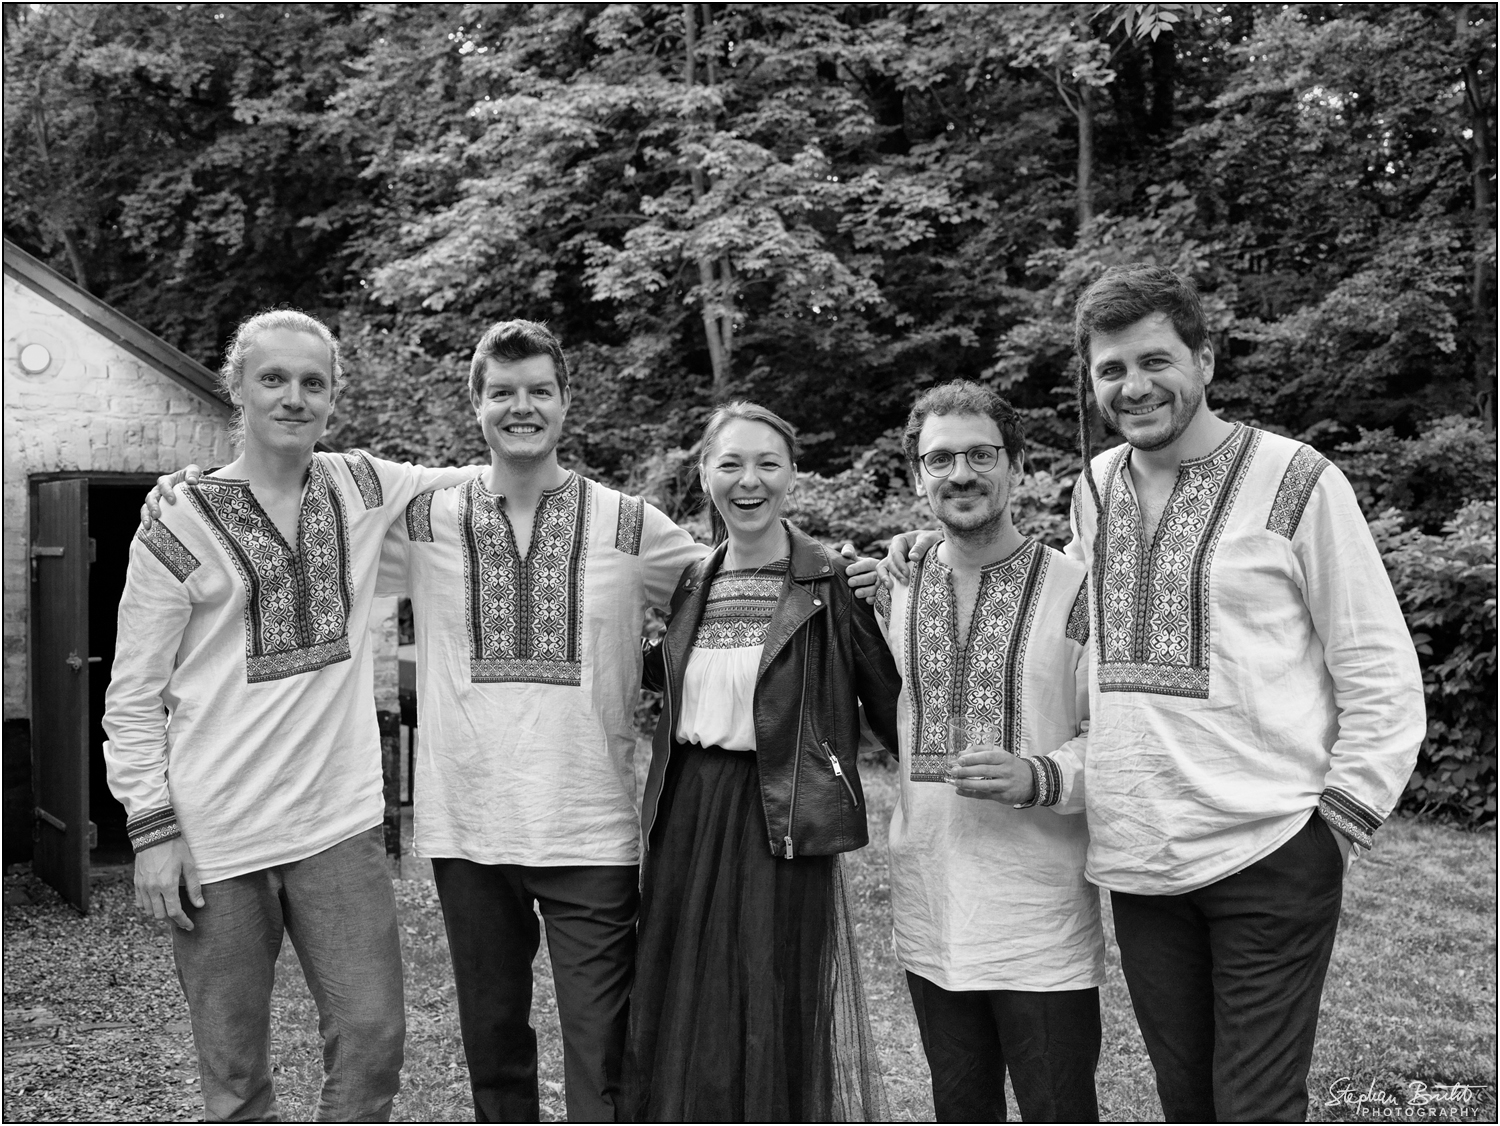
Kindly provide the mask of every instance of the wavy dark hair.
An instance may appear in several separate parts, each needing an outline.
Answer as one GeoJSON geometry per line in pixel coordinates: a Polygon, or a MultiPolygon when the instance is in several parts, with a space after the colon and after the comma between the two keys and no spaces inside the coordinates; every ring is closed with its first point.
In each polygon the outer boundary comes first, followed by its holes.
{"type": "MultiPolygon", "coordinates": [[[[747,401],[734,401],[717,408],[706,423],[699,445],[699,472],[705,471],[715,440],[728,423],[738,420],[760,422],[772,428],[783,439],[794,469],[797,455],[796,429],[792,424],[766,407],[747,401]]],[[[709,516],[713,543],[716,547],[727,539],[727,526],[705,487],[705,503],[709,516]]]]}

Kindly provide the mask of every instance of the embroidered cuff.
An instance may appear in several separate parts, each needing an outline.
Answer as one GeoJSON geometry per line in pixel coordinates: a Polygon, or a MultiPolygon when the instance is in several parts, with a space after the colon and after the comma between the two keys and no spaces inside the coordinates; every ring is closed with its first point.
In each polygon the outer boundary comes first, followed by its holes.
{"type": "Polygon", "coordinates": [[[1018,809],[1036,806],[1052,806],[1057,804],[1061,796],[1061,771],[1055,762],[1047,756],[1025,758],[1032,771],[1034,784],[1034,794],[1032,800],[1013,806],[1018,809]]]}
{"type": "Polygon", "coordinates": [[[1321,795],[1318,807],[1319,814],[1333,828],[1342,833],[1358,846],[1368,849],[1373,847],[1373,834],[1384,821],[1373,810],[1345,791],[1330,787],[1321,795]]]}
{"type": "Polygon", "coordinates": [[[126,830],[136,854],[153,846],[178,838],[181,834],[174,810],[169,806],[142,814],[128,820],[126,830]]]}

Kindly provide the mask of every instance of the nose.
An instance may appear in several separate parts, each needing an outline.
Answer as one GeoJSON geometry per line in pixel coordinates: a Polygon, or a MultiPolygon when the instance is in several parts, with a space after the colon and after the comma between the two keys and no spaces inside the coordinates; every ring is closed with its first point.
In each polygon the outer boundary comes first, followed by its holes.
{"type": "Polygon", "coordinates": [[[1152,384],[1144,369],[1140,365],[1132,364],[1127,366],[1126,375],[1122,385],[1121,392],[1124,397],[1131,399],[1143,398],[1149,395],[1152,389],[1152,384]]]}
{"type": "Polygon", "coordinates": [[[953,467],[949,474],[949,481],[960,484],[975,479],[976,475],[969,463],[967,454],[960,453],[955,456],[953,467]]]}
{"type": "Polygon", "coordinates": [[[300,380],[294,379],[288,379],[283,383],[282,394],[282,402],[285,409],[296,411],[303,408],[305,396],[300,380]]]}
{"type": "Polygon", "coordinates": [[[738,484],[748,489],[752,489],[758,484],[758,469],[752,464],[748,463],[742,467],[738,484]]]}

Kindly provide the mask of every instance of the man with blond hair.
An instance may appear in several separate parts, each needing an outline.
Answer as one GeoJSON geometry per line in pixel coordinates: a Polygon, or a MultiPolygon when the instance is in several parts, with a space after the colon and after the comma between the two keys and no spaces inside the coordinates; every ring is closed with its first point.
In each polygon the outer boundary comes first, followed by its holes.
{"type": "Polygon", "coordinates": [[[422,489],[468,478],[474,470],[431,471],[351,453],[315,453],[344,381],[338,344],[324,324],[294,310],[276,310],[247,319],[230,342],[220,379],[237,412],[238,455],[232,463],[178,489],[172,503],[133,540],[104,721],[109,786],[125,807],[136,856],[136,900],[149,916],[171,920],[175,962],[189,1006],[208,1121],[278,1118],[269,1057],[271,988],[283,934],[290,935],[319,1010],[326,1072],[316,1114],[320,1120],[388,1120],[402,1062],[404,1031],[402,978],[395,905],[382,842],[383,796],[368,625],[382,546],[389,526],[422,489]]]}

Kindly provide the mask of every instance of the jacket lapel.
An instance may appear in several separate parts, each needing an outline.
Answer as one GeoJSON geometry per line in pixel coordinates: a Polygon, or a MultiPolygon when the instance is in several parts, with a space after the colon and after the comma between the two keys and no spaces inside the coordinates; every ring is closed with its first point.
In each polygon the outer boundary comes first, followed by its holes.
{"type": "Polygon", "coordinates": [[[829,578],[831,569],[822,546],[789,523],[787,528],[792,547],[788,576],[768,627],[757,672],[757,683],[764,676],[771,663],[804,624],[816,614],[826,610],[823,599],[814,594],[811,584],[829,578]]]}
{"type": "Polygon", "coordinates": [[[728,544],[720,544],[709,556],[690,570],[683,580],[679,592],[681,600],[675,607],[663,642],[669,673],[675,669],[679,683],[703,615],[712,578],[722,563],[728,544]]]}

